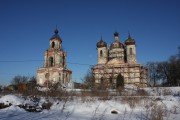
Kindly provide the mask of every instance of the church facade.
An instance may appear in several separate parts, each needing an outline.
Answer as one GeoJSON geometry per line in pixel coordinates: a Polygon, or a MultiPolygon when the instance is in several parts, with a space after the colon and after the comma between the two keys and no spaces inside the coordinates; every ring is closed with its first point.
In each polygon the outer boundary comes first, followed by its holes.
{"type": "Polygon", "coordinates": [[[131,38],[130,33],[127,39],[124,43],[119,39],[119,33],[115,32],[114,35],[114,43],[113,41],[108,49],[108,47],[107,43],[101,39],[97,44],[98,63],[92,68],[93,73],[95,78],[95,82],[97,86],[103,85],[104,87],[111,88],[116,88],[117,82],[117,76],[120,75],[122,76],[124,81],[122,82],[125,84],[134,84],[138,86],[146,86],[147,84],[147,70],[142,64],[138,64],[136,61],[136,44],[135,40],[131,38]]]}
{"type": "Polygon", "coordinates": [[[58,32],[57,27],[54,32],[54,34],[50,39],[49,44],[50,42],[50,47],[45,51],[44,56],[44,66],[38,69],[37,72],[37,84],[43,86],[48,84],[49,83],[59,83],[64,87],[68,86],[68,82],[69,84],[71,82],[71,78],[72,72],[71,70],[67,69],[66,62],[66,53],[62,48],[62,40],[59,35],[58,32]]]}

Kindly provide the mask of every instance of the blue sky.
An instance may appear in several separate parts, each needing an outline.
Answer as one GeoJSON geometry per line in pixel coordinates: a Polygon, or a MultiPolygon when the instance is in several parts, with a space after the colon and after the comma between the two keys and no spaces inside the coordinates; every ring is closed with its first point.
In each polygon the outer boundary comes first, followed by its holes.
{"type": "Polygon", "coordinates": [[[115,31],[119,31],[121,41],[126,41],[129,31],[132,37],[136,40],[137,46],[137,61],[144,64],[149,61],[163,61],[168,59],[172,55],[177,53],[177,48],[180,44],[180,0],[0,0],[0,57],[0,85],[8,85],[15,75],[24,75],[29,76],[36,75],[37,68],[43,66],[43,58],[45,50],[49,48],[49,39],[54,34],[54,30],[57,24],[59,31],[59,33],[63,41],[63,47],[67,53],[68,68],[73,71],[73,80],[80,81],[89,68],[88,65],[69,64],[72,63],[90,64],[93,65],[97,63],[96,43],[100,40],[101,35],[105,41],[109,44],[114,41],[113,34],[115,31]],[[3,62],[4,61],[25,61],[27,62],[3,62]],[[25,60],[41,60],[39,61],[30,61],[28,62],[25,60]]]}

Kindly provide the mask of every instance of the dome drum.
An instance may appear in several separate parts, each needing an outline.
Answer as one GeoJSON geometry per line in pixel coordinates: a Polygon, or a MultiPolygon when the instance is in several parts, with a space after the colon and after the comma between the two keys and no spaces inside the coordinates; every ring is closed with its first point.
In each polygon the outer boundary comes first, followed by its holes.
{"type": "Polygon", "coordinates": [[[135,45],[135,41],[129,41],[124,43],[127,45],[135,45]]]}
{"type": "Polygon", "coordinates": [[[123,43],[119,42],[120,41],[116,41],[112,43],[110,47],[110,49],[120,48],[124,49],[124,47],[123,43]]]}

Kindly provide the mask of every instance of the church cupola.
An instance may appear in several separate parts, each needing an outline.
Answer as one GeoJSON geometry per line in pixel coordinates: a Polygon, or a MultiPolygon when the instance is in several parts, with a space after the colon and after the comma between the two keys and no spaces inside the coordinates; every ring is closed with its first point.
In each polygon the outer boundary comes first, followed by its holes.
{"type": "Polygon", "coordinates": [[[124,48],[123,42],[122,44],[119,39],[119,34],[120,33],[116,32],[114,34],[114,42],[111,44],[110,49],[121,48],[125,49],[124,48]]]}
{"type": "Polygon", "coordinates": [[[59,49],[61,49],[62,40],[59,35],[58,33],[58,29],[57,28],[54,30],[54,34],[50,39],[50,48],[59,49]]]}
{"type": "Polygon", "coordinates": [[[58,30],[56,26],[56,29],[54,31],[54,35],[50,38],[49,43],[50,41],[50,47],[45,51],[44,56],[44,66],[38,69],[37,72],[37,84],[43,86],[47,86],[48,88],[48,83],[54,84],[58,83],[58,85],[63,86],[68,86],[68,85],[71,81],[71,77],[72,71],[67,69],[66,62],[66,53],[61,47],[62,43],[62,39],[60,37],[58,33],[58,30]]]}
{"type": "Polygon", "coordinates": [[[102,36],[101,39],[97,44],[96,47],[97,45],[98,59],[98,64],[105,64],[107,62],[108,58],[108,54],[107,43],[102,40],[102,36]]]}
{"type": "Polygon", "coordinates": [[[101,39],[97,44],[97,48],[103,47],[107,47],[107,43],[102,40],[102,36],[101,39]]]}
{"type": "Polygon", "coordinates": [[[114,41],[115,42],[111,43],[109,51],[109,60],[114,59],[114,58],[118,60],[119,62],[124,63],[124,45],[121,41],[120,43],[119,37],[119,33],[117,32],[115,32],[114,35],[114,41]]]}
{"type": "Polygon", "coordinates": [[[131,38],[130,34],[129,32],[128,38],[125,42],[126,45],[135,45],[135,40],[131,38]]]}
{"type": "Polygon", "coordinates": [[[54,31],[54,35],[49,39],[52,40],[56,39],[62,42],[62,41],[58,33],[58,29],[56,28],[54,31]]]}
{"type": "Polygon", "coordinates": [[[114,34],[114,39],[115,41],[119,41],[119,34],[120,33],[116,32],[114,34]]]}
{"type": "Polygon", "coordinates": [[[134,39],[132,38],[131,37],[129,32],[127,40],[125,41],[126,47],[126,51],[127,61],[129,64],[134,63],[132,64],[136,63],[136,44],[135,46],[136,43],[134,39]]]}

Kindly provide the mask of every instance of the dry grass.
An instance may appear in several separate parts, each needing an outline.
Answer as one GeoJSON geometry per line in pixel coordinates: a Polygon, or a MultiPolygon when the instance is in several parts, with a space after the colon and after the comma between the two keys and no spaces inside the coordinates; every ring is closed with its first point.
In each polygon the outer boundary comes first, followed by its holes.
{"type": "Polygon", "coordinates": [[[163,90],[162,91],[162,95],[166,96],[167,95],[172,95],[172,93],[171,89],[166,88],[162,88],[163,90]]]}
{"type": "Polygon", "coordinates": [[[81,97],[98,97],[100,101],[101,100],[110,100],[112,96],[111,97],[109,91],[103,90],[91,90],[89,91],[81,91],[81,97]]]}
{"type": "MultiPolygon", "coordinates": [[[[58,100],[62,101],[62,105],[61,112],[64,112],[68,102],[74,100],[74,98],[81,98],[82,102],[90,104],[98,99],[103,101],[108,100],[115,99],[123,104],[127,104],[132,110],[137,107],[144,107],[144,109],[145,109],[139,117],[139,119],[144,120],[163,120],[164,118],[168,119],[168,117],[171,113],[176,114],[178,114],[177,106],[174,106],[172,110],[170,111],[167,110],[165,105],[158,105],[157,102],[161,102],[163,100],[159,97],[155,99],[153,99],[148,97],[149,95],[145,90],[141,89],[132,90],[133,92],[126,91],[123,89],[118,91],[117,90],[118,96],[114,94],[112,95],[110,91],[106,90],[83,90],[79,92],[69,91],[69,92],[62,90],[53,90],[45,92],[36,91],[35,90],[34,95],[39,96],[49,97],[58,99],[58,100]]],[[[107,111],[107,109],[104,110],[101,116],[98,115],[99,118],[97,118],[97,112],[99,108],[99,106],[98,105],[94,111],[94,114],[92,118],[92,120],[101,119],[103,120],[105,115],[107,111]]],[[[156,88],[157,92],[161,95],[168,95],[173,93],[168,89],[164,89],[156,88]]],[[[45,105],[46,107],[46,109],[51,109],[50,108],[52,104],[50,102],[45,105]]],[[[122,119],[126,119],[126,113],[128,116],[126,109],[123,114],[124,115],[122,119]]],[[[72,113],[70,112],[68,112],[66,116],[66,118],[67,120],[72,113]]]]}
{"type": "Polygon", "coordinates": [[[128,96],[124,96],[126,97],[122,97],[121,102],[124,104],[128,104],[131,109],[132,107],[132,109],[136,107],[137,106],[139,106],[142,101],[142,98],[138,97],[128,96]]]}
{"type": "Polygon", "coordinates": [[[154,102],[153,106],[147,109],[146,110],[146,119],[149,120],[149,119],[152,120],[163,120],[166,115],[167,117],[167,110],[162,106],[158,105],[155,103],[154,102]]]}

